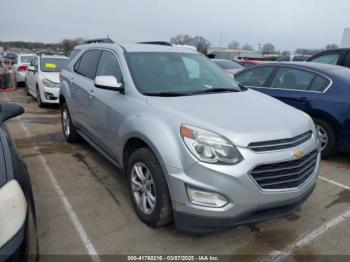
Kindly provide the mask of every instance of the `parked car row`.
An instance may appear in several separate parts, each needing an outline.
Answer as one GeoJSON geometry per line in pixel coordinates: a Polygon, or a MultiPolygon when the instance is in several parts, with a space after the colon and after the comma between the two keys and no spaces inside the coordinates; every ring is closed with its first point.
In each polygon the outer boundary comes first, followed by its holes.
{"type": "MultiPolygon", "coordinates": [[[[15,69],[17,81],[24,80],[28,94],[36,98],[40,107],[48,103],[60,103],[63,136],[70,144],[83,139],[124,172],[131,201],[137,215],[143,222],[152,227],[158,227],[174,221],[177,229],[193,232],[209,232],[222,230],[237,225],[251,223],[291,213],[308,198],[314,189],[319,171],[321,155],[326,157],[339,150],[347,152],[350,148],[350,131],[348,89],[350,82],[350,69],[333,65],[310,63],[267,63],[245,60],[243,64],[255,66],[245,69],[234,62],[218,59],[210,60],[192,49],[162,44],[143,43],[122,45],[109,42],[91,41],[76,47],[69,58],[55,55],[20,55],[15,69]],[[21,66],[26,67],[24,79],[21,66]]],[[[0,216],[4,234],[0,234],[0,254],[21,256],[25,254],[36,254],[37,244],[35,237],[35,210],[27,171],[10,140],[3,122],[24,112],[23,108],[10,104],[1,104],[0,113],[0,154],[0,216]],[[19,211],[1,214],[1,210],[15,202],[19,211]]]]}

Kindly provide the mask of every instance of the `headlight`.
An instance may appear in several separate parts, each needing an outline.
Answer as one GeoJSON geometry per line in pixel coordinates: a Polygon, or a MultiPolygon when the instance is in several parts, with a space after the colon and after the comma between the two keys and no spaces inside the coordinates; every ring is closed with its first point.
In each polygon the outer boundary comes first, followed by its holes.
{"type": "Polygon", "coordinates": [[[47,79],[43,79],[42,82],[44,86],[52,88],[58,88],[59,86],[59,84],[57,83],[55,83],[47,79]]]}
{"type": "Polygon", "coordinates": [[[0,248],[16,235],[23,225],[25,221],[27,212],[27,204],[26,199],[22,190],[19,184],[16,180],[11,180],[0,188],[0,248]]]}
{"type": "Polygon", "coordinates": [[[181,125],[181,135],[185,144],[192,154],[201,161],[208,163],[214,163],[235,164],[239,163],[243,158],[235,146],[228,140],[222,136],[213,132],[203,129],[187,125],[181,125]]]}

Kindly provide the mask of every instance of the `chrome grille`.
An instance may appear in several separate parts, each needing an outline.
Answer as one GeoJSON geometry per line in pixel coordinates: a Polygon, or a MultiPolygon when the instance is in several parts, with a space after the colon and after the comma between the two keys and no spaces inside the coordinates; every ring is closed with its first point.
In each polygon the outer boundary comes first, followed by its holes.
{"type": "Polygon", "coordinates": [[[252,177],[258,184],[261,188],[266,189],[281,189],[292,188],[297,187],[307,180],[314,171],[316,166],[317,158],[317,151],[315,150],[301,158],[300,159],[282,162],[277,163],[267,164],[260,165],[254,168],[250,173],[252,177]]]}
{"type": "Polygon", "coordinates": [[[259,152],[269,151],[285,149],[291,148],[299,145],[305,142],[310,139],[312,135],[312,134],[311,130],[300,135],[296,136],[292,138],[284,139],[274,140],[259,142],[249,143],[248,148],[254,151],[259,152]]]}

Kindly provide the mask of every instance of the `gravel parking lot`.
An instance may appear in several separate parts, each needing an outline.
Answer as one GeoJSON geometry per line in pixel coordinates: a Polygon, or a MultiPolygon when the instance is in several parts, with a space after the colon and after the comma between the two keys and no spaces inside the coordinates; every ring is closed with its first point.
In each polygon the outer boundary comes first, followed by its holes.
{"type": "MultiPolygon", "coordinates": [[[[266,255],[265,260],[277,260],[290,253],[288,260],[299,260],[304,257],[299,255],[350,255],[350,155],[339,155],[322,163],[318,184],[312,196],[293,214],[286,217],[247,226],[242,226],[220,233],[201,236],[178,232],[173,225],[157,229],[152,229],[143,224],[136,216],[129,200],[125,181],[121,173],[97,152],[84,142],[77,144],[66,143],[62,134],[59,108],[50,106],[40,110],[34,99],[25,95],[24,90],[20,89],[13,93],[0,93],[0,101],[12,101],[23,105],[27,111],[21,117],[8,122],[8,127],[21,155],[27,164],[31,176],[37,212],[38,232],[41,255],[72,254],[90,255],[96,262],[104,259],[99,255],[118,254],[130,255],[161,254],[184,255],[188,254],[235,255],[266,255]]],[[[254,256],[252,259],[262,259],[254,256]]]]}

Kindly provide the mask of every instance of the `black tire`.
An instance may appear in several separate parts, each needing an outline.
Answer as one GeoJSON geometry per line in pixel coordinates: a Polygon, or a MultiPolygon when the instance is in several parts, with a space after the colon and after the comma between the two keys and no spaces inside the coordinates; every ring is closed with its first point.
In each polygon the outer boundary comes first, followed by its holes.
{"type": "Polygon", "coordinates": [[[36,88],[36,94],[37,98],[36,96],[38,107],[42,108],[46,105],[42,102],[41,97],[40,91],[38,85],[36,88]]]}
{"type": "Polygon", "coordinates": [[[76,128],[75,128],[71,119],[70,113],[66,104],[67,103],[63,103],[61,107],[61,118],[62,130],[66,141],[71,143],[78,142],[80,138],[77,132],[76,133],[76,128]],[[66,129],[68,125],[69,129],[66,129]],[[68,120],[68,122],[66,122],[64,121],[68,120]]]}
{"type": "Polygon", "coordinates": [[[130,198],[133,206],[139,218],[145,223],[151,227],[159,227],[167,224],[172,221],[172,210],[170,197],[166,180],[165,175],[161,166],[155,155],[153,153],[149,148],[140,148],[133,152],[128,160],[127,173],[127,180],[130,198]],[[151,174],[153,180],[153,184],[155,189],[155,206],[151,214],[145,214],[138,205],[134,196],[132,189],[132,181],[131,183],[132,170],[135,164],[136,163],[141,163],[147,167],[151,174]]]}
{"type": "Polygon", "coordinates": [[[337,139],[336,134],[332,126],[326,121],[322,119],[318,118],[315,118],[313,119],[317,129],[318,126],[325,132],[328,138],[328,142],[327,143],[323,149],[321,153],[322,158],[326,158],[331,156],[336,153],[337,149],[337,139]]]}
{"type": "Polygon", "coordinates": [[[30,96],[29,89],[29,88],[26,81],[24,82],[25,88],[24,86],[25,90],[25,94],[28,96],[30,96]]]}

